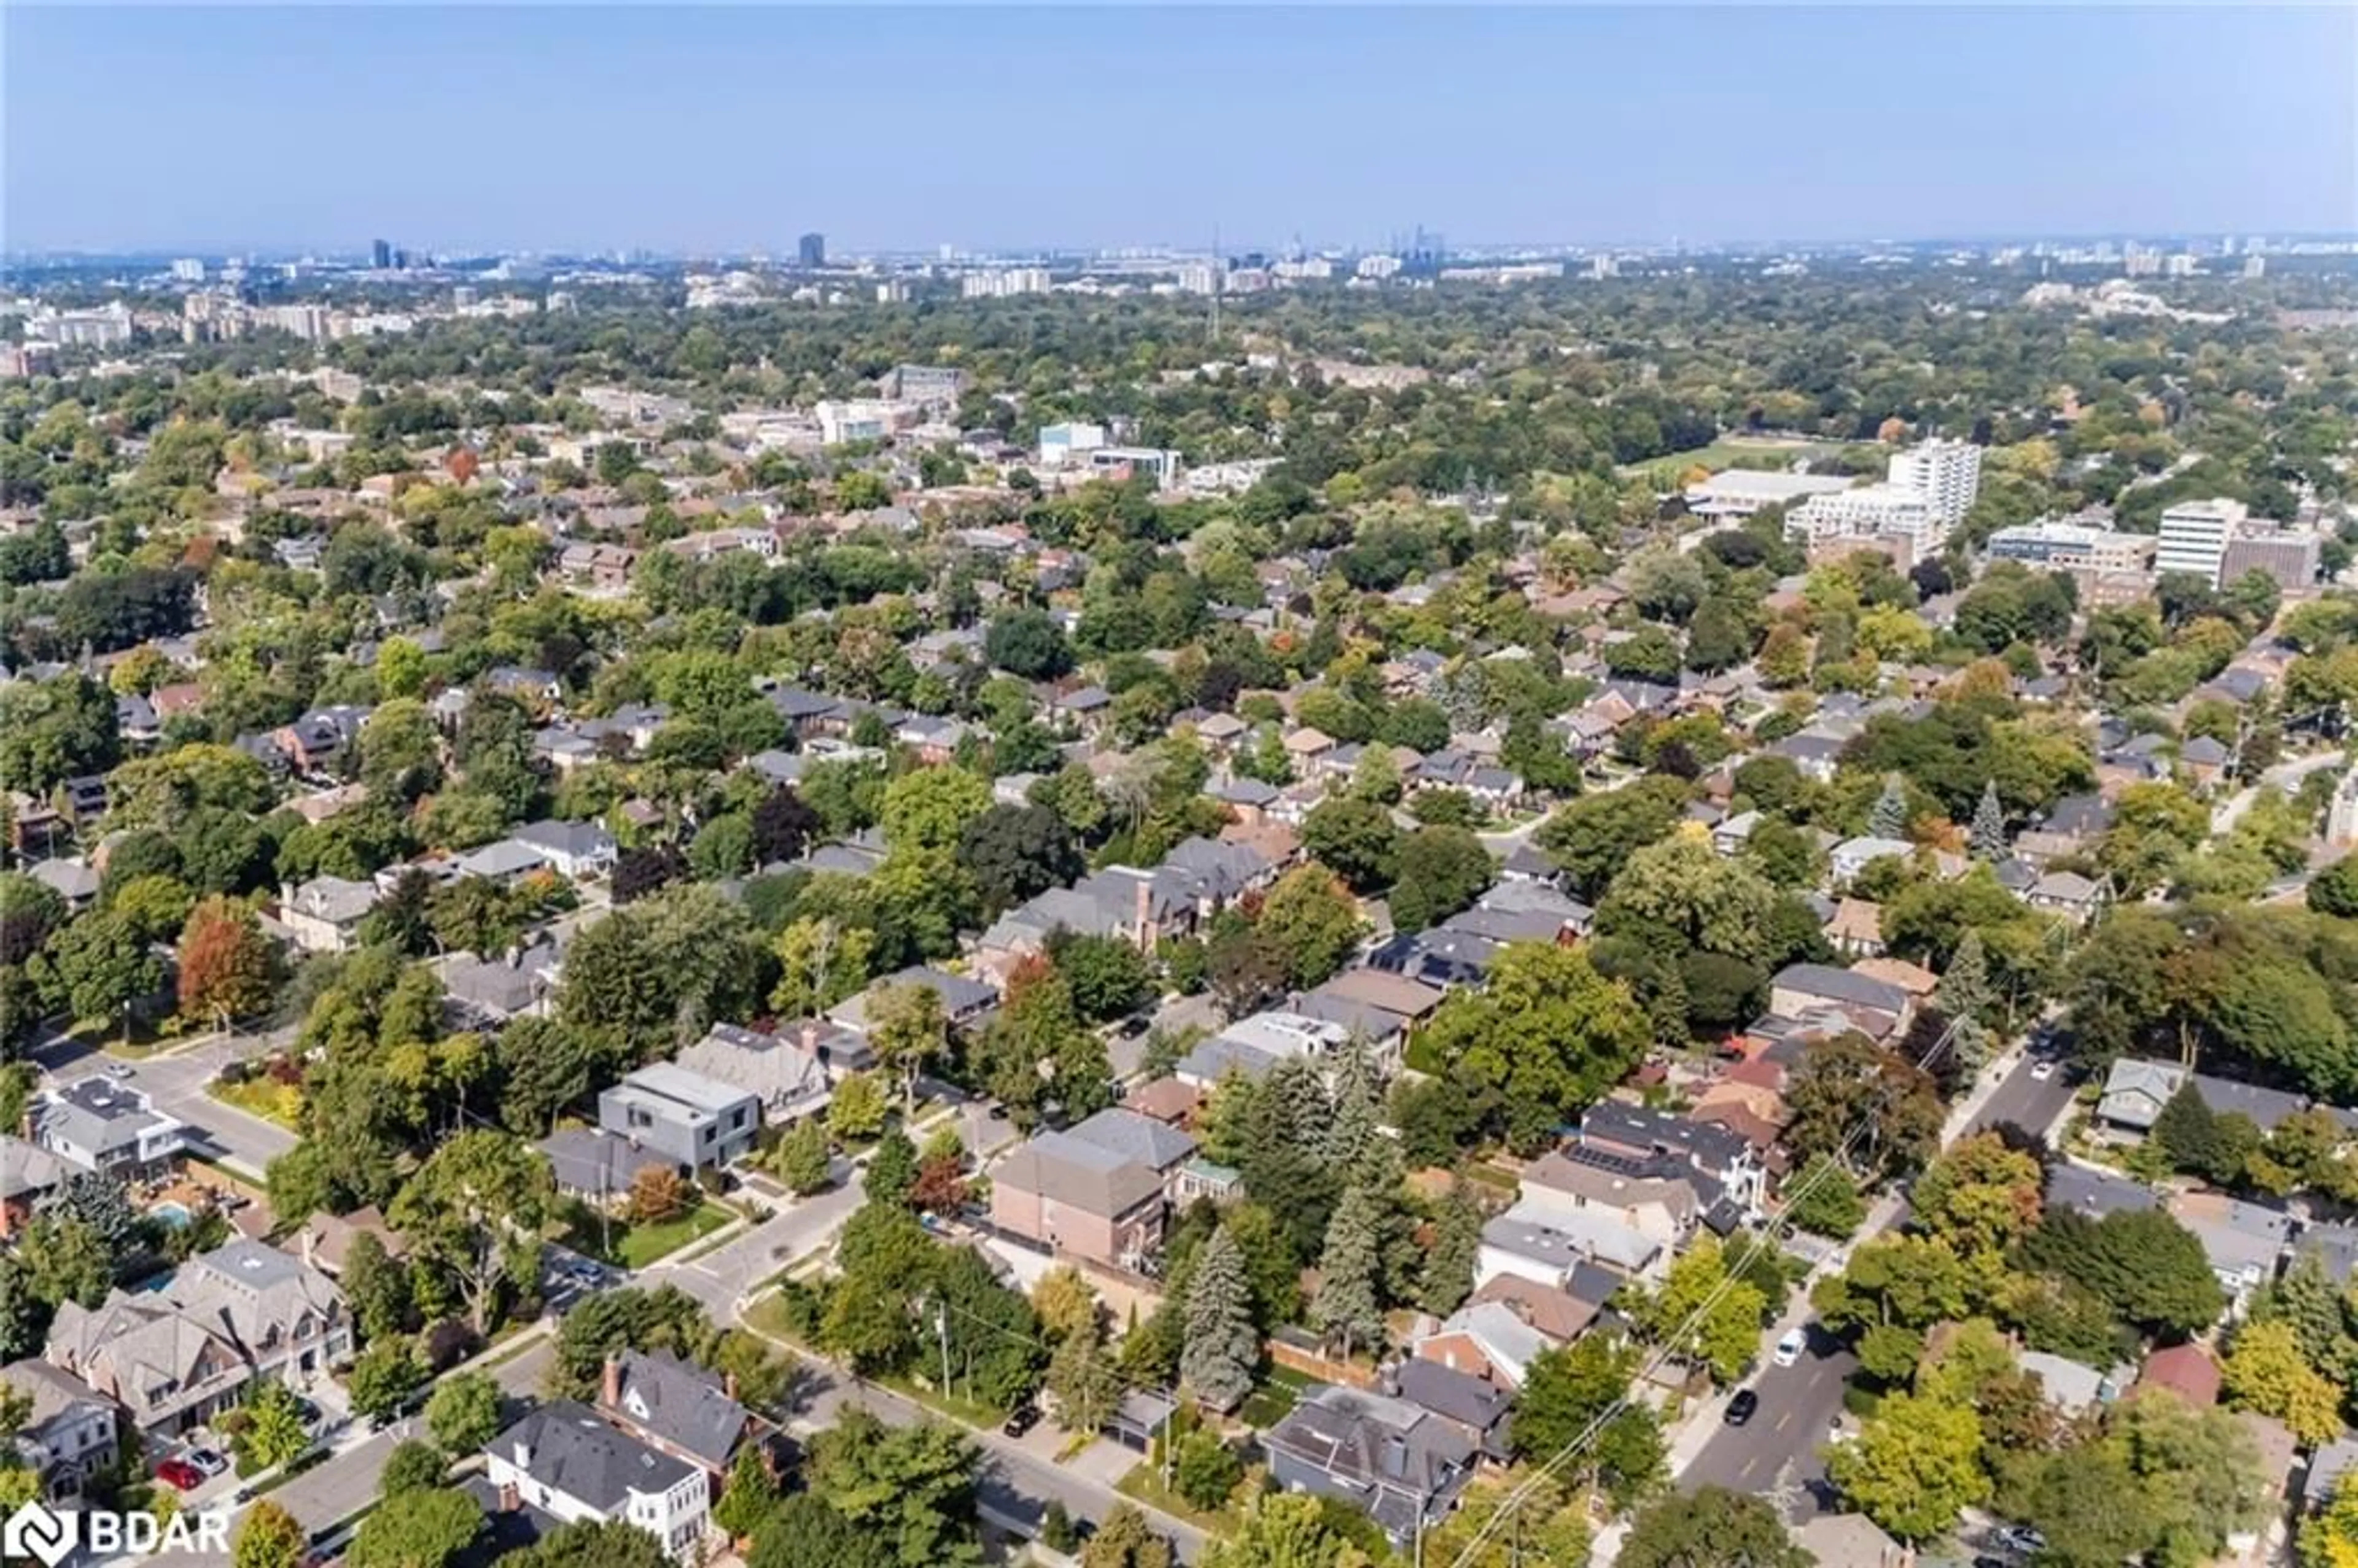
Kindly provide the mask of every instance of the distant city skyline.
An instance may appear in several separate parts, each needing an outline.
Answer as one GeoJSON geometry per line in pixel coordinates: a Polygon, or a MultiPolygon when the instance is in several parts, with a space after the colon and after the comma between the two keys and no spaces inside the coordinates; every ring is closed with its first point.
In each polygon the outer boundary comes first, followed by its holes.
{"type": "Polygon", "coordinates": [[[415,252],[795,254],[802,234],[825,233],[827,254],[1137,246],[1267,248],[1286,243],[1375,247],[1421,223],[1459,245],[1866,241],[2021,235],[2348,232],[2358,224],[2358,14],[2345,9],[636,9],[590,5],[507,9],[16,7],[8,22],[2,249],[363,254],[380,237],[415,252]]]}

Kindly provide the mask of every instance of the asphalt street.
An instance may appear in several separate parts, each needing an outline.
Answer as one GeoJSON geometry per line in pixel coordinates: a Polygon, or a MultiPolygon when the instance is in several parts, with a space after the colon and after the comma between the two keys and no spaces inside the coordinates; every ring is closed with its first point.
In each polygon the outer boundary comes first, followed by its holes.
{"type": "MultiPolygon", "coordinates": [[[[1805,1517],[1828,1506],[1821,1451],[1840,1411],[1844,1383],[1857,1367],[1856,1359],[1827,1336],[1812,1316],[1806,1321],[1811,1347],[1790,1368],[1768,1364],[1750,1384],[1761,1400],[1756,1415],[1743,1427],[1720,1426],[1679,1476],[1681,1486],[1690,1490],[1709,1485],[1776,1498],[1790,1516],[1805,1517]]],[[[2009,1121],[2041,1135],[2062,1115],[2071,1101],[2072,1087],[2060,1069],[2042,1080],[2034,1076],[2035,1057],[2019,1059],[1959,1133],[1961,1137],[2009,1121]]],[[[1866,1234],[1871,1236],[1906,1222],[1905,1203],[1887,1203],[1878,1206],[1866,1234]]]]}
{"type": "MultiPolygon", "coordinates": [[[[410,1435],[421,1435],[422,1417],[412,1416],[355,1443],[269,1494],[308,1530],[318,1531],[351,1517],[375,1498],[382,1471],[395,1447],[410,1435]]],[[[523,1352],[490,1369],[510,1400],[537,1399],[542,1379],[554,1358],[553,1336],[543,1335],[523,1352]]]]}
{"type": "Polygon", "coordinates": [[[258,1180],[270,1161],[290,1150],[297,1140],[286,1129],[216,1100],[205,1092],[207,1085],[231,1062],[262,1056],[291,1041],[292,1030],[274,1034],[208,1034],[167,1047],[138,1061],[111,1056],[89,1044],[67,1038],[53,1038],[35,1054],[48,1086],[67,1083],[106,1069],[119,1082],[146,1093],[156,1109],[189,1126],[207,1154],[241,1174],[258,1180]]]}
{"type": "Polygon", "coordinates": [[[844,1160],[836,1162],[837,1184],[825,1192],[795,1201],[758,1225],[744,1229],[710,1250],[678,1260],[660,1260],[634,1276],[637,1283],[675,1285],[698,1300],[719,1323],[736,1322],[738,1303],[796,1260],[826,1247],[863,1200],[858,1174],[844,1160]]]}

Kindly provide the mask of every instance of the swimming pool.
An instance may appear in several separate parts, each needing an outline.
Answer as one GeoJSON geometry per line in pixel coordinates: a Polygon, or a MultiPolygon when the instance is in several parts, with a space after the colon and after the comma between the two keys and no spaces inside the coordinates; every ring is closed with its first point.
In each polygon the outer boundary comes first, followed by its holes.
{"type": "Polygon", "coordinates": [[[193,1222],[193,1215],[186,1206],[177,1201],[164,1201],[154,1205],[146,1211],[148,1216],[176,1229],[185,1229],[193,1222]]]}

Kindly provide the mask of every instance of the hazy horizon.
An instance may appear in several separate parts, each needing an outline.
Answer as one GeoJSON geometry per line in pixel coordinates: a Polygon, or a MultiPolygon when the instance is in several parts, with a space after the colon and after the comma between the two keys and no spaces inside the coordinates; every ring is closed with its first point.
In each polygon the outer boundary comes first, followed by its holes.
{"type": "Polygon", "coordinates": [[[1379,246],[1420,223],[1463,245],[1844,243],[2031,235],[2349,233],[2358,222],[2358,12],[2343,9],[1354,9],[255,8],[12,7],[5,36],[6,157],[0,245],[11,252],[357,252],[380,236],[415,251],[791,254],[801,232],[825,232],[831,252],[1175,246],[1379,246]]]}

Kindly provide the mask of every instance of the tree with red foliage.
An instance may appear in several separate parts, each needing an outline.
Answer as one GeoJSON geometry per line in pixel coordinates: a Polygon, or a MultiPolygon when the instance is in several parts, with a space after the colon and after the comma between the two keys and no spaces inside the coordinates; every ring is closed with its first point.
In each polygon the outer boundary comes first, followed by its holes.
{"type": "Polygon", "coordinates": [[[923,1160],[906,1197],[910,1206],[936,1214],[955,1214],[964,1206],[969,1188],[963,1173],[962,1161],[957,1155],[946,1153],[923,1160]]]}
{"type": "Polygon", "coordinates": [[[272,949],[252,911],[230,899],[215,895],[196,905],[184,925],[178,946],[178,998],[183,1016],[222,1019],[249,1016],[264,1010],[271,1001],[276,981],[272,949]]]}

